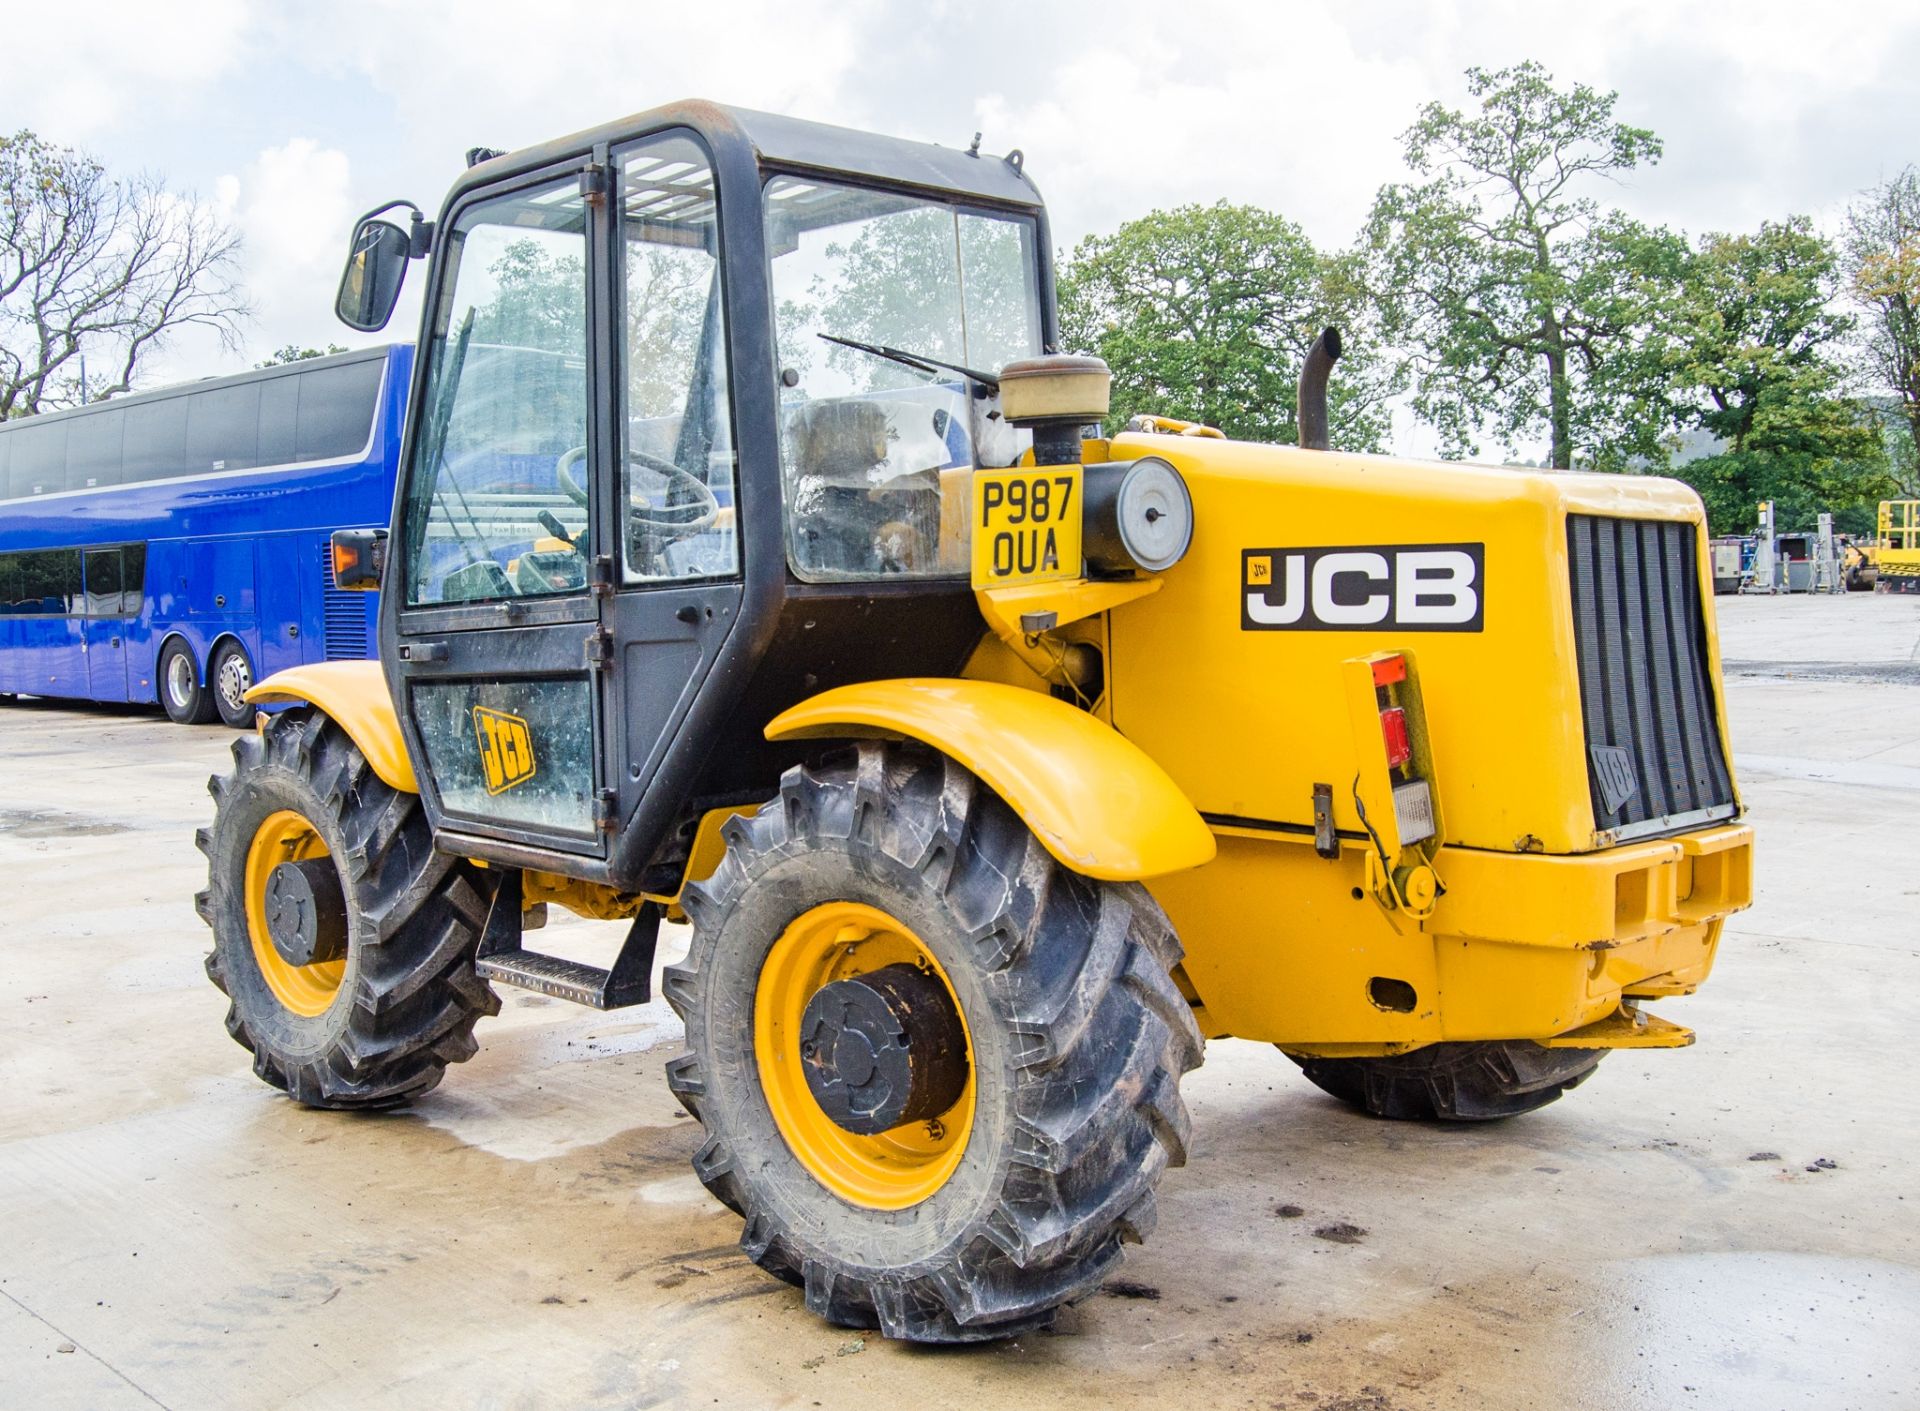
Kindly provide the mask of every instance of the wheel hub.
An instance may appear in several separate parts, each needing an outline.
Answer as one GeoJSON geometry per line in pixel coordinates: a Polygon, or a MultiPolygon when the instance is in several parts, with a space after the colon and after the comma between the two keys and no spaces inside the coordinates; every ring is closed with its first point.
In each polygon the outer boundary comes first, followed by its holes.
{"type": "Polygon", "coordinates": [[[808,1086],[820,1109],[839,1127],[859,1135],[875,1135],[904,1124],[936,1118],[958,1102],[968,1079],[967,1042],[961,1019],[943,982],[912,964],[899,963],[823,986],[807,1003],[800,1027],[802,1064],[808,1086]]]}
{"type": "Polygon", "coordinates": [[[298,967],[342,959],[347,951],[347,924],[345,899],[337,869],[330,857],[325,856],[303,860],[278,863],[266,877],[265,916],[269,940],[277,953],[289,964],[298,967]]]}

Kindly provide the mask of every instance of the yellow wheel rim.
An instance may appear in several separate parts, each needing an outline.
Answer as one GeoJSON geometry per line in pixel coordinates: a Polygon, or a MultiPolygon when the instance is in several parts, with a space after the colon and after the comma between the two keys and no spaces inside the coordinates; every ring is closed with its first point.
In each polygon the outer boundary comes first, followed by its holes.
{"type": "Polygon", "coordinates": [[[869,1137],[839,1127],[818,1105],[806,1080],[800,1049],[803,1013],[811,997],[826,985],[904,961],[935,974],[960,1010],[951,980],[923,942],[910,930],[878,908],[851,902],[831,902],[814,908],[793,921],[776,941],[763,965],[755,993],[754,1038],[757,1067],[775,1123],[797,1159],[824,1187],[853,1205],[890,1210],[914,1206],[940,1190],[961,1162],[973,1125],[976,1097],[971,1036],[961,1012],[962,1027],[967,1036],[968,1075],[961,1097],[933,1121],[909,1123],[869,1137]]]}
{"type": "Polygon", "coordinates": [[[281,863],[331,855],[323,840],[306,819],[294,811],[282,810],[269,815],[258,828],[248,849],[243,882],[248,931],[255,963],[274,996],[288,1011],[309,1018],[328,1010],[341,988],[347,963],[345,958],[298,967],[285,960],[272,944],[266,918],[267,883],[272,870],[281,863]]]}

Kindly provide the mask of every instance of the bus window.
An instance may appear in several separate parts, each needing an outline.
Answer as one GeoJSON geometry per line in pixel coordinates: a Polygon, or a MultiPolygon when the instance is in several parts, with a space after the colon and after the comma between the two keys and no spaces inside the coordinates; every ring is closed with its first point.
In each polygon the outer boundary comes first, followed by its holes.
{"type": "Polygon", "coordinates": [[[63,419],[40,425],[28,425],[10,433],[15,443],[10,479],[11,494],[17,497],[54,493],[69,488],[65,482],[65,463],[68,423],[63,419]]]}
{"type": "Polygon", "coordinates": [[[296,415],[302,377],[290,375],[268,380],[260,385],[258,444],[258,465],[277,466],[292,463],[296,458],[296,415]]]}
{"type": "Polygon", "coordinates": [[[78,550],[37,550],[0,555],[0,612],[14,616],[62,616],[76,614],[81,610],[80,554],[78,550]]]}
{"type": "Polygon", "coordinates": [[[256,458],[260,387],[257,382],[195,392],[188,397],[186,458],[190,474],[246,469],[258,463],[256,458]]]}
{"type": "Polygon", "coordinates": [[[121,483],[125,412],[116,408],[107,408],[70,420],[66,456],[67,480],[70,489],[82,489],[121,483]]]}
{"type": "Polygon", "coordinates": [[[0,435],[0,499],[11,498],[14,493],[10,485],[9,475],[14,437],[9,435],[0,435]]]}
{"type": "Polygon", "coordinates": [[[385,363],[371,360],[300,373],[295,457],[303,462],[359,455],[368,442],[385,363]]]}
{"type": "Polygon", "coordinates": [[[122,546],[122,576],[123,580],[121,616],[138,617],[144,610],[147,545],[142,542],[122,546]]]}
{"type": "Polygon", "coordinates": [[[84,553],[85,615],[91,618],[117,617],[121,615],[123,602],[123,576],[121,551],[117,546],[108,549],[89,550],[84,553]]]}
{"type": "Polygon", "coordinates": [[[188,396],[178,396],[128,406],[123,412],[126,418],[123,459],[123,483],[134,483],[181,475],[189,472],[185,459],[188,396]]]}

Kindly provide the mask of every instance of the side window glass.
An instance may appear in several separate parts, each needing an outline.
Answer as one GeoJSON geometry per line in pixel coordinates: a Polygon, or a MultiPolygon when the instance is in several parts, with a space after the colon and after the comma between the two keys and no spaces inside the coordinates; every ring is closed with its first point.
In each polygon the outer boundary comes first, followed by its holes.
{"type": "Polygon", "coordinates": [[[738,571],[735,498],[735,461],[726,360],[726,334],[713,177],[705,152],[689,138],[655,139],[622,154],[623,301],[621,322],[625,387],[622,500],[624,574],[628,582],[729,576],[738,571]]]}
{"type": "Polygon", "coordinates": [[[123,449],[123,479],[125,483],[134,483],[195,473],[185,458],[187,415],[190,396],[182,395],[132,405],[125,409],[126,422],[123,449]]]}
{"type": "Polygon", "coordinates": [[[67,452],[70,488],[81,489],[120,484],[125,412],[109,408],[76,418],[70,424],[67,452]]]}
{"type": "Polygon", "coordinates": [[[260,390],[259,383],[246,383],[236,386],[196,392],[185,398],[188,404],[187,425],[187,454],[194,473],[218,472],[249,468],[256,464],[260,390]]]}
{"type": "Polygon", "coordinates": [[[513,193],[469,208],[456,219],[448,244],[450,289],[440,295],[423,416],[408,479],[407,601],[418,606],[579,592],[586,584],[589,508],[587,457],[586,209],[574,177],[563,182],[513,193]]]}
{"type": "Polygon", "coordinates": [[[258,440],[259,463],[264,466],[278,466],[296,461],[295,420],[301,381],[300,375],[283,375],[261,382],[258,440]]]}
{"type": "Polygon", "coordinates": [[[116,617],[121,615],[124,586],[121,549],[115,548],[85,552],[85,615],[89,617],[116,617]]]}
{"type": "Polygon", "coordinates": [[[13,476],[23,495],[36,495],[60,492],[70,488],[66,476],[66,449],[70,422],[62,420],[39,426],[28,426],[14,433],[17,438],[14,451],[13,476]]]}
{"type": "Polygon", "coordinates": [[[146,543],[123,545],[122,554],[123,596],[120,615],[131,617],[138,617],[143,612],[145,595],[144,585],[147,551],[146,543]]]}
{"type": "Polygon", "coordinates": [[[297,375],[298,391],[296,454],[300,461],[335,459],[357,455],[367,446],[385,362],[371,360],[305,372],[297,375]]]}
{"type": "Polygon", "coordinates": [[[808,581],[965,575],[968,567],[970,477],[976,466],[1013,464],[1022,446],[973,372],[991,377],[1006,362],[1039,352],[1041,323],[1033,222],[941,205],[902,195],[779,176],[765,186],[782,403],[780,425],[789,560],[797,575],[808,581]]]}

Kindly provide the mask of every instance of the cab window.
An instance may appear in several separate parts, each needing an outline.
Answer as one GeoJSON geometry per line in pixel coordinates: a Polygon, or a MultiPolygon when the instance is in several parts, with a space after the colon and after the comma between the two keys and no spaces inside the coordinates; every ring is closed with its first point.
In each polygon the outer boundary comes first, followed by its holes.
{"type": "Polygon", "coordinates": [[[976,465],[1011,465],[1022,446],[973,372],[993,375],[1004,363],[1042,351],[1035,226],[1031,220],[976,211],[887,192],[782,176],[765,187],[782,404],[780,423],[789,558],[796,575],[811,581],[967,574],[969,475],[976,465]]]}
{"type": "Polygon", "coordinates": [[[446,252],[450,283],[438,306],[425,403],[409,482],[406,600],[415,606],[561,594],[585,589],[590,505],[587,459],[587,210],[575,177],[563,180],[473,205],[455,219],[446,252]]]}
{"type": "Polygon", "coordinates": [[[736,459],[730,405],[716,201],[711,165],[702,147],[686,136],[666,136],[645,142],[620,154],[622,247],[619,335],[623,344],[625,410],[621,467],[624,576],[629,583],[731,576],[739,570],[735,514],[736,459]]]}

